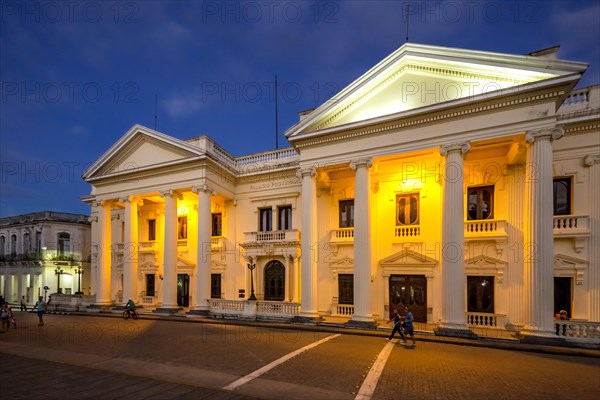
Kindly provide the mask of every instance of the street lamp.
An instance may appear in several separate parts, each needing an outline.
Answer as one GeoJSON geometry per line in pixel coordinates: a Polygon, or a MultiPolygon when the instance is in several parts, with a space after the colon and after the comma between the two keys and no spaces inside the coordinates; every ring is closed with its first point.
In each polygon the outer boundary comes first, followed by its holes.
{"type": "Polygon", "coordinates": [[[81,289],[81,276],[84,272],[84,270],[82,266],[79,266],[75,267],[75,272],[78,276],[78,290],[76,294],[82,294],[81,289]]]}
{"type": "Polygon", "coordinates": [[[249,262],[247,265],[247,266],[250,271],[251,281],[251,294],[248,300],[251,300],[256,301],[257,299],[254,292],[253,275],[253,271],[256,267],[256,265],[253,261],[252,257],[249,257],[249,262]]]}
{"type": "Polygon", "coordinates": [[[60,277],[63,272],[62,268],[59,266],[57,266],[55,270],[55,274],[57,277],[57,293],[61,293],[60,282],[60,277]]]}

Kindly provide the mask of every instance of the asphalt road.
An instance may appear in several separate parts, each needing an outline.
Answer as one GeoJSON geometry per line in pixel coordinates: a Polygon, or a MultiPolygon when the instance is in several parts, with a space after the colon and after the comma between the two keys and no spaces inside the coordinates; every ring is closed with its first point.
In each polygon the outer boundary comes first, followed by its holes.
{"type": "Polygon", "coordinates": [[[477,399],[489,398],[516,399],[600,399],[600,358],[545,354],[422,341],[414,348],[406,347],[379,337],[266,327],[159,320],[124,320],[120,318],[67,315],[46,315],[44,326],[38,327],[36,314],[17,313],[18,329],[0,334],[0,393],[4,399],[33,398],[94,398],[165,399],[172,398],[231,399],[254,398],[285,399],[477,399]]]}

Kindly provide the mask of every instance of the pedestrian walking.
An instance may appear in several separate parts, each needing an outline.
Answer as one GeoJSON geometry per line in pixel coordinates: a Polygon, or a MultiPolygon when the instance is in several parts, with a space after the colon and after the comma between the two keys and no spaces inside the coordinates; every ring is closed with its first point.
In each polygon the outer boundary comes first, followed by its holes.
{"type": "Polygon", "coordinates": [[[46,307],[46,302],[44,302],[43,297],[39,295],[39,300],[38,300],[33,308],[33,309],[37,309],[37,313],[39,321],[38,326],[40,326],[44,325],[43,316],[46,311],[47,305],[46,307]]]}
{"type": "Polygon", "coordinates": [[[414,319],[413,314],[406,306],[405,310],[406,312],[405,321],[404,326],[405,324],[404,332],[407,336],[410,335],[412,339],[413,344],[411,345],[416,346],[416,344],[414,334],[414,319]]]}
{"type": "Polygon", "coordinates": [[[9,329],[11,324],[13,325],[16,330],[16,323],[13,311],[11,306],[9,305],[7,306],[8,312],[8,323],[7,330],[9,329]]]}
{"type": "Polygon", "coordinates": [[[10,312],[9,308],[8,303],[4,302],[0,307],[0,312],[1,328],[3,333],[7,331],[8,331],[10,324],[10,312]]]}
{"type": "Polygon", "coordinates": [[[396,332],[398,332],[401,336],[403,343],[405,339],[402,330],[401,321],[401,317],[397,310],[395,310],[395,315],[393,321],[394,322],[393,329],[390,336],[387,338],[388,342],[392,340],[396,332]]]}
{"type": "Polygon", "coordinates": [[[26,312],[27,310],[26,302],[25,297],[26,296],[22,296],[21,300],[20,301],[20,310],[26,312]]]}

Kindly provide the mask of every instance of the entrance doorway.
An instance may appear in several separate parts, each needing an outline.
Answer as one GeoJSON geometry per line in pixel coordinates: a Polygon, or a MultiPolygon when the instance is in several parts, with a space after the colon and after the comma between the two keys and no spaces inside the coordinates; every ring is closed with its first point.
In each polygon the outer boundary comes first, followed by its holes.
{"type": "Polygon", "coordinates": [[[569,318],[572,318],[572,312],[571,303],[572,295],[571,291],[572,285],[572,278],[558,277],[554,277],[554,315],[559,314],[560,310],[566,310],[569,318]]]}
{"type": "Polygon", "coordinates": [[[389,279],[389,316],[392,320],[396,309],[404,316],[404,307],[409,307],[413,314],[415,322],[427,322],[427,315],[426,288],[427,284],[425,276],[421,275],[391,275],[389,279]]]}
{"type": "Polygon", "coordinates": [[[177,287],[177,305],[181,307],[189,307],[189,274],[178,274],[177,287]]]}

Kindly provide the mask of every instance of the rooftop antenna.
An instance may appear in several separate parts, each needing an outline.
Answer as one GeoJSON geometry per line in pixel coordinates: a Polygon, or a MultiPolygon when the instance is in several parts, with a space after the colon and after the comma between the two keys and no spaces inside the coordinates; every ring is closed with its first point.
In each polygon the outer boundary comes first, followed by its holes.
{"type": "Polygon", "coordinates": [[[157,128],[157,97],[158,97],[156,93],[155,98],[155,105],[154,122],[154,130],[158,129],[157,128]]]}
{"type": "Polygon", "coordinates": [[[405,42],[406,44],[409,40],[409,16],[410,16],[409,12],[409,8],[410,4],[408,2],[406,5],[406,37],[405,42]]]}
{"type": "Polygon", "coordinates": [[[278,86],[277,75],[275,75],[275,138],[276,150],[278,150],[278,86]]]}

